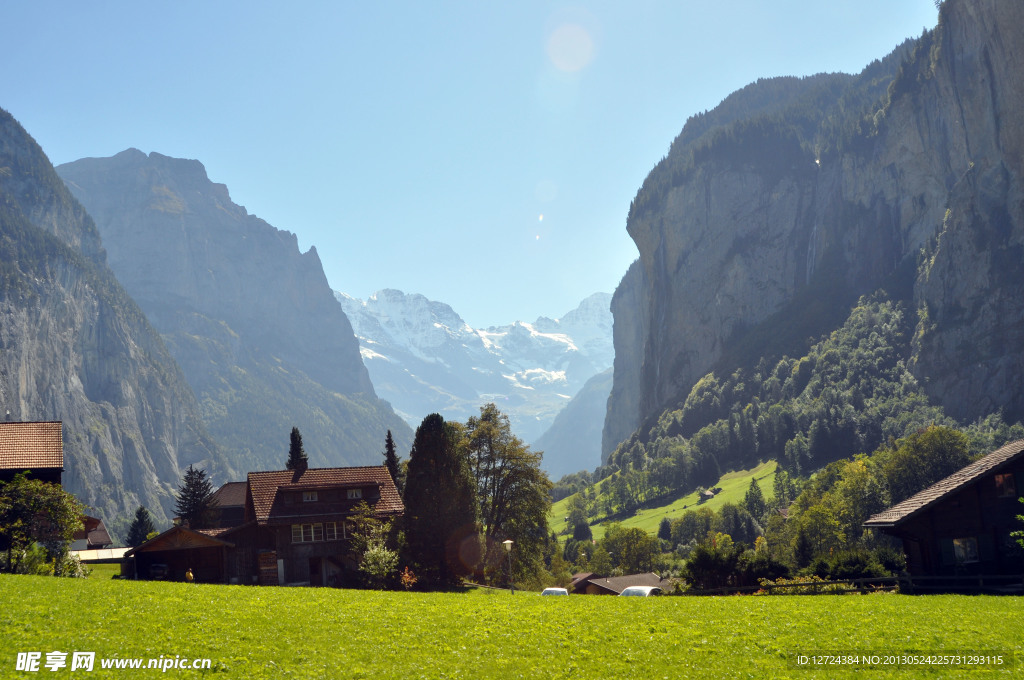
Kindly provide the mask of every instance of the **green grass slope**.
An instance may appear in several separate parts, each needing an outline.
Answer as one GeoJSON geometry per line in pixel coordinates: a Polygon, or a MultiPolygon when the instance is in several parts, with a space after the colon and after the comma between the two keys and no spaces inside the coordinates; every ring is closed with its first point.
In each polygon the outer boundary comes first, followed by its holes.
{"type": "MultiPolygon", "coordinates": [[[[124,677],[126,671],[100,668],[103,658],[211,658],[213,676],[235,678],[734,678],[826,678],[854,676],[856,671],[845,668],[801,669],[795,664],[798,655],[841,652],[881,654],[996,651],[1021,656],[1024,613],[1016,598],[947,596],[913,597],[895,595],[696,598],[668,597],[650,599],[579,596],[548,598],[525,592],[479,591],[465,594],[372,592],[368,591],[196,585],[108,580],[76,580],[4,575],[0,583],[0,677],[29,677],[15,671],[17,652],[55,651],[95,651],[96,661],[91,677],[124,677]]],[[[871,678],[975,676],[976,671],[938,667],[912,670],[875,669],[871,678]]],[[[129,671],[141,677],[200,677],[200,671],[172,669],[166,676],[158,670],[129,671]]]]}
{"type": "MultiPolygon", "coordinates": [[[[776,461],[768,461],[748,470],[730,472],[722,476],[714,486],[723,490],[713,498],[698,506],[698,495],[695,491],[663,505],[640,509],[632,516],[621,520],[622,527],[638,527],[653,535],[656,534],[661,520],[666,517],[673,520],[681,516],[686,510],[704,507],[717,511],[725,503],[741,504],[753,478],[756,480],[766,498],[773,495],[773,481],[777,465],[776,461]]],[[[552,505],[549,517],[549,527],[560,535],[566,528],[570,496],[552,505]]],[[[604,523],[591,525],[595,540],[604,537],[604,523]]]]}

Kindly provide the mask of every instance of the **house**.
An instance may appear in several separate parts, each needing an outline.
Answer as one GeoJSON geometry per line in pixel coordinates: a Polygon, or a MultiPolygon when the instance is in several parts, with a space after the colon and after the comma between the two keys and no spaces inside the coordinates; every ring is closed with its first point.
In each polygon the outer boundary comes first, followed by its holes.
{"type": "Polygon", "coordinates": [[[43,422],[0,422],[0,482],[10,482],[19,472],[30,472],[30,478],[60,484],[63,471],[62,423],[58,421],[47,421],[43,422]]]}
{"type": "Polygon", "coordinates": [[[903,544],[907,567],[915,589],[931,585],[937,588],[965,590],[984,589],[1012,582],[1014,578],[986,578],[1017,576],[1016,583],[1024,573],[1024,554],[1010,533],[1024,528],[1016,516],[1024,513],[1024,506],[1017,501],[1024,493],[1024,439],[1006,445],[898,504],[869,518],[863,525],[900,539],[903,544]]]}
{"type": "Polygon", "coordinates": [[[98,518],[87,516],[82,516],[83,527],[74,533],[69,549],[76,551],[97,550],[107,548],[114,544],[102,520],[98,518]]]}
{"type": "Polygon", "coordinates": [[[222,504],[216,528],[197,530],[178,525],[126,553],[135,562],[123,572],[127,577],[184,579],[185,570],[191,567],[196,581],[246,584],[283,585],[342,585],[347,573],[358,568],[349,555],[352,516],[359,502],[366,502],[379,519],[399,517],[405,509],[387,467],[380,466],[249,472],[246,482],[225,484],[214,494],[222,504]],[[243,498],[240,516],[237,510],[239,498],[243,498]]]}
{"type": "Polygon", "coordinates": [[[569,592],[573,594],[618,595],[626,588],[632,586],[655,586],[667,591],[674,585],[669,579],[662,579],[657,573],[650,572],[638,574],[615,577],[598,577],[591,573],[583,573],[575,574],[572,581],[568,587],[569,592]]]}

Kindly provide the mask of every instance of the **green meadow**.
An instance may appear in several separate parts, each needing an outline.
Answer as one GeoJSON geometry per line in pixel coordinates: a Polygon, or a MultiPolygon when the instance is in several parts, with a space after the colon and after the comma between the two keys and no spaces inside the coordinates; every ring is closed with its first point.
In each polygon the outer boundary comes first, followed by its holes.
{"type": "Polygon", "coordinates": [[[1019,676],[1013,661],[1024,652],[1024,610],[1020,597],[867,595],[849,596],[616,598],[596,596],[542,597],[534,593],[474,590],[463,593],[418,593],[200,585],[96,579],[77,580],[27,576],[0,576],[0,677],[123,677],[140,674],[145,677],[330,678],[786,678],[863,676],[864,669],[797,666],[798,657],[836,653],[877,655],[999,652],[1007,655],[998,671],[939,666],[909,669],[877,668],[867,671],[870,678],[1019,676]],[[68,670],[17,673],[17,652],[95,651],[97,660],[92,674],[68,670]],[[211,670],[130,671],[100,668],[100,659],[178,657],[212,659],[211,670]]]}
{"type": "MultiPolygon", "coordinates": [[[[716,511],[726,503],[741,504],[749,488],[751,479],[756,479],[758,484],[766,498],[773,496],[774,473],[778,464],[773,460],[761,464],[752,469],[730,472],[721,477],[714,486],[723,489],[714,498],[698,506],[698,494],[694,492],[661,505],[642,508],[633,516],[619,520],[624,528],[637,527],[653,535],[657,533],[661,520],[666,517],[673,520],[679,517],[687,510],[699,507],[706,507],[716,511]]],[[[566,520],[570,496],[552,505],[549,515],[549,528],[560,534],[566,527],[566,520]]],[[[593,538],[598,539],[603,538],[605,530],[604,523],[592,525],[593,538]]]]}

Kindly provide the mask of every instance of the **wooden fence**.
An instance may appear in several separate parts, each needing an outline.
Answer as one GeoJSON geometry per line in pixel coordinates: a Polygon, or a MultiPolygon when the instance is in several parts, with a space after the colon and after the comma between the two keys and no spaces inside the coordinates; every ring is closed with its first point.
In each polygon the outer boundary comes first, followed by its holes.
{"type": "Polygon", "coordinates": [[[955,592],[1024,594],[1024,574],[1010,575],[961,575],[939,576],[913,576],[905,574],[899,577],[871,578],[825,581],[796,581],[756,586],[732,587],[709,589],[693,589],[686,591],[685,595],[728,595],[751,594],[762,591],[770,595],[791,594],[841,594],[897,591],[910,594],[922,593],[955,592]]]}

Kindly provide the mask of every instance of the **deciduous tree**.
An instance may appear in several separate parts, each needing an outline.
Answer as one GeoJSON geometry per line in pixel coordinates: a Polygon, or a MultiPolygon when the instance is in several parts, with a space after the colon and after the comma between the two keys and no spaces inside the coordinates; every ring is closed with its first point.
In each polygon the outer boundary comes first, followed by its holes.
{"type": "Polygon", "coordinates": [[[0,550],[3,554],[2,570],[16,574],[28,550],[37,542],[46,548],[48,556],[63,564],[67,553],[67,546],[75,532],[82,527],[83,505],[72,495],[66,492],[60,485],[27,478],[24,473],[20,473],[9,482],[0,484],[0,550]]]}

